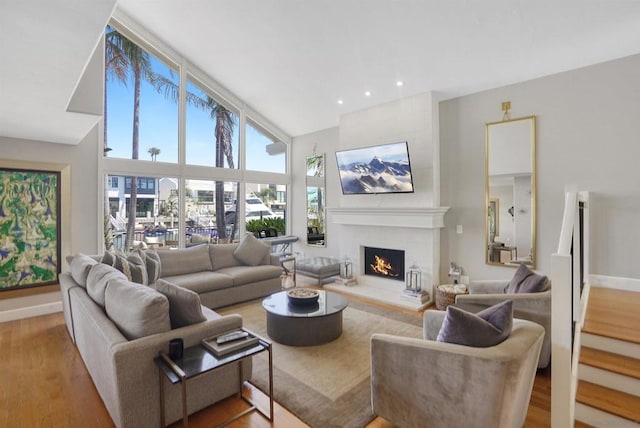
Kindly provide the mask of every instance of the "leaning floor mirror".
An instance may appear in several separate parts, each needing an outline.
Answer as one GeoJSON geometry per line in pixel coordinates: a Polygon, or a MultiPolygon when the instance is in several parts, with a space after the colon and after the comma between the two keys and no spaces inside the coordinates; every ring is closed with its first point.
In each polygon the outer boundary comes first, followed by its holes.
{"type": "Polygon", "coordinates": [[[307,244],[317,246],[326,246],[325,213],[325,175],[324,170],[325,162],[325,158],[324,154],[315,154],[306,158],[306,163],[307,173],[306,178],[307,208],[306,212],[307,218],[307,244]]]}
{"type": "Polygon", "coordinates": [[[485,198],[486,238],[485,255],[487,264],[514,267],[525,264],[531,268],[535,267],[536,253],[536,116],[521,117],[486,124],[485,181],[485,198]]]}

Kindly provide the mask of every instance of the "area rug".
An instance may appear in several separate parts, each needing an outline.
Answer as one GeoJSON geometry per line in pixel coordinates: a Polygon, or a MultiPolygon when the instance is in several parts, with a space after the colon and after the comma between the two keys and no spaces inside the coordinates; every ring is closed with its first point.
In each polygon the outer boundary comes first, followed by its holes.
{"type": "MultiPolygon", "coordinates": [[[[274,399],[311,427],[339,427],[358,428],[366,426],[374,417],[370,401],[370,338],[373,333],[384,333],[417,338],[422,337],[422,322],[421,318],[358,302],[351,301],[343,313],[343,334],[333,342],[321,346],[295,347],[273,343],[274,399]]],[[[260,300],[217,310],[222,314],[238,313],[242,316],[245,327],[266,338],[266,316],[260,300]]],[[[254,358],[252,383],[262,390],[266,390],[268,383],[267,354],[263,353],[254,358]]]]}

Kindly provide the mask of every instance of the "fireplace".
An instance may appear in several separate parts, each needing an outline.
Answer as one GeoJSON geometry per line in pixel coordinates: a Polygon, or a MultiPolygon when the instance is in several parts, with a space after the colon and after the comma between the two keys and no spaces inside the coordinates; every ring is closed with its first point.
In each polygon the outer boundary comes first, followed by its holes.
{"type": "Polygon", "coordinates": [[[371,247],[364,247],[364,274],[404,282],[405,278],[405,252],[401,250],[371,247]]]}

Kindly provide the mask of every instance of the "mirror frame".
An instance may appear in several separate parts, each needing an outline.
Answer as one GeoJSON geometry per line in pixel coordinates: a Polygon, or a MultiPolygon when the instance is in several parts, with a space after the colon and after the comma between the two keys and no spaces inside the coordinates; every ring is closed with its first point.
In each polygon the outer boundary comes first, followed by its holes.
{"type": "MultiPolygon", "coordinates": [[[[517,268],[521,263],[517,262],[511,263],[504,263],[491,261],[489,253],[490,237],[490,223],[489,219],[490,213],[490,203],[496,199],[490,195],[489,157],[490,155],[490,131],[491,127],[522,121],[530,121],[530,126],[531,174],[531,263],[526,263],[530,269],[534,269],[537,261],[536,240],[537,204],[537,177],[536,154],[537,150],[536,127],[536,115],[517,118],[487,123],[485,125],[485,203],[484,207],[485,221],[485,244],[484,248],[486,264],[490,265],[517,268]]],[[[499,220],[496,218],[496,226],[499,220]]]]}
{"type": "Polygon", "coordinates": [[[306,226],[309,227],[309,220],[310,204],[308,198],[308,188],[321,188],[323,192],[319,192],[322,198],[322,207],[318,214],[320,215],[322,222],[322,226],[319,232],[323,235],[322,238],[321,243],[313,243],[309,242],[309,231],[307,228],[307,235],[306,244],[315,247],[326,247],[326,242],[327,238],[326,233],[326,189],[325,172],[326,158],[324,153],[318,154],[314,154],[306,158],[306,177],[305,190],[307,194],[306,199],[306,226]],[[316,159],[321,159],[318,161],[313,161],[316,159]]]}

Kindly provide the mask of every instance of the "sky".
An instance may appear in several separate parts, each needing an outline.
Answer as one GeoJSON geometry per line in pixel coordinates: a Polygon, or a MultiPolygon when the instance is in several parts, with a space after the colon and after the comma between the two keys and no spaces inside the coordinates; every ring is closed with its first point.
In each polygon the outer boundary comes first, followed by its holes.
{"type": "MultiPolygon", "coordinates": [[[[156,161],[178,163],[178,104],[156,92],[150,83],[143,80],[141,87],[139,118],[139,148],[138,159],[151,160],[148,150],[153,147],[161,149],[156,161]]],[[[124,84],[111,76],[107,81],[107,146],[112,149],[107,156],[132,159],[133,100],[133,78],[124,84]]],[[[187,103],[186,120],[186,163],[194,165],[215,166],[215,121],[210,118],[209,113],[187,103]]],[[[286,166],[285,155],[268,156],[265,146],[274,142],[248,124],[246,134],[247,169],[271,172],[285,173],[286,166]]],[[[177,86],[179,82],[179,74],[150,54],[153,71],[167,77],[177,86]]],[[[239,120],[236,116],[232,139],[233,143],[234,166],[238,169],[239,143],[239,120]]],[[[207,97],[194,83],[187,81],[187,90],[202,98],[207,97]]]]}

